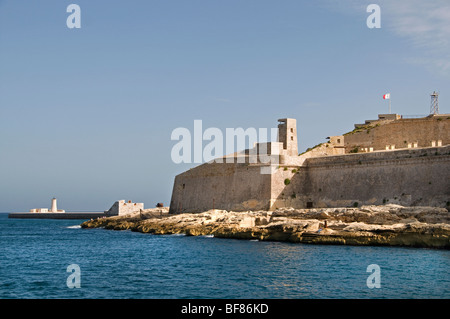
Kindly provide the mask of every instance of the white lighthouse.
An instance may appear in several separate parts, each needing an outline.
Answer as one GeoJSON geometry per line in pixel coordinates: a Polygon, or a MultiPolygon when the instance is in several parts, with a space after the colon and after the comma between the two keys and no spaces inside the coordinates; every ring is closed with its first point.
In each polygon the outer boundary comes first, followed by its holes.
{"type": "Polygon", "coordinates": [[[35,208],[30,210],[30,212],[37,213],[65,213],[65,210],[58,210],[57,207],[57,200],[56,198],[52,198],[52,202],[51,207],[50,209],[46,208],[35,208]]]}
{"type": "Polygon", "coordinates": [[[51,212],[54,213],[58,212],[57,207],[57,199],[55,198],[52,199],[51,212]]]}

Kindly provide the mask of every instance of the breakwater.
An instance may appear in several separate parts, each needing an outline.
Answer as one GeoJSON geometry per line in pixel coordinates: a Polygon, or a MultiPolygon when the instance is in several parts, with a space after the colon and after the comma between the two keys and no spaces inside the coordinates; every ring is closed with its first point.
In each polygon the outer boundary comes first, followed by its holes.
{"type": "Polygon", "coordinates": [[[31,219],[89,219],[107,217],[107,215],[103,212],[76,212],[54,213],[30,213],[24,212],[22,213],[18,212],[16,213],[12,213],[8,214],[8,218],[31,219]]]}

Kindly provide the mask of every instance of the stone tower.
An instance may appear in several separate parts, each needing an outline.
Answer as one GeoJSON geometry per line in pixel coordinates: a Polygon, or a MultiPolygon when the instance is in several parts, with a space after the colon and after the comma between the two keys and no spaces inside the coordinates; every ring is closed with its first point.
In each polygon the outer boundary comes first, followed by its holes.
{"type": "Polygon", "coordinates": [[[296,119],[286,118],[284,119],[279,119],[278,122],[280,122],[278,126],[278,142],[283,143],[283,149],[287,151],[286,155],[293,156],[298,156],[297,130],[296,129],[296,119]]]}

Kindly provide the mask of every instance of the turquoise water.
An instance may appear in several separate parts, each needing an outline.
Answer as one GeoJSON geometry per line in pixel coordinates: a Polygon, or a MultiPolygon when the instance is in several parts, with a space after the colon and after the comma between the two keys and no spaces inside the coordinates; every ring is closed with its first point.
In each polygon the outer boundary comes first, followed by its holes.
{"type": "Polygon", "coordinates": [[[169,235],[162,236],[123,231],[115,231],[100,229],[80,229],[81,220],[40,220],[8,219],[6,214],[0,214],[0,298],[209,298],[296,298],[450,298],[450,251],[406,248],[311,245],[274,242],[266,242],[169,235]],[[368,288],[366,280],[370,274],[366,271],[369,264],[377,264],[380,268],[380,288],[368,288]],[[72,274],[66,271],[70,264],[77,264],[80,268],[80,288],[67,288],[67,278],[72,274]]]}

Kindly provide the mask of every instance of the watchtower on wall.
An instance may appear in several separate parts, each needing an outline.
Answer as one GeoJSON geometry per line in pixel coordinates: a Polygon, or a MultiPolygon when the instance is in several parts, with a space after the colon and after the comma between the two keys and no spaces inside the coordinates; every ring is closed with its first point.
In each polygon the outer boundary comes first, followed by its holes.
{"type": "Polygon", "coordinates": [[[284,119],[279,119],[278,122],[280,122],[278,126],[278,142],[283,143],[283,149],[287,151],[286,155],[293,156],[298,156],[297,130],[296,127],[296,119],[286,118],[284,119]]]}

